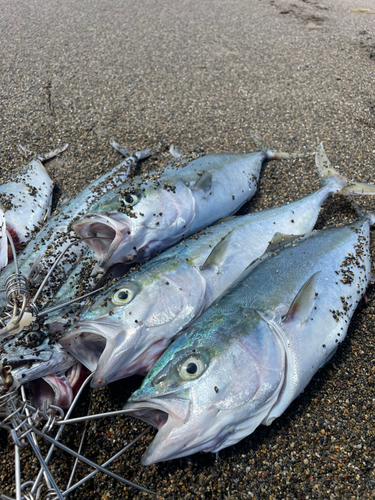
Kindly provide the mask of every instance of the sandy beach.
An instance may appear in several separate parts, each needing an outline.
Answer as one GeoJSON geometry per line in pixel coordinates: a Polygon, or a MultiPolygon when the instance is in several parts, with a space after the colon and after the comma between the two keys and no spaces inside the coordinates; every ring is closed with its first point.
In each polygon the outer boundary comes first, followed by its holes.
{"type": "MultiPolygon", "coordinates": [[[[216,152],[247,152],[256,149],[250,133],[255,132],[268,149],[295,152],[311,152],[323,141],[328,157],[344,177],[375,184],[375,3],[371,0],[195,0],[175,2],[169,0],[133,2],[127,0],[1,1],[0,25],[0,183],[4,183],[12,171],[26,162],[18,149],[19,144],[38,155],[68,143],[70,148],[45,166],[55,184],[55,205],[60,197],[72,196],[122,158],[109,144],[111,137],[133,151],[148,148],[160,151],[141,166],[148,169],[167,164],[171,143],[186,155],[216,152]]],[[[156,492],[162,499],[335,499],[350,500],[375,498],[375,435],[374,412],[375,390],[375,292],[372,284],[367,291],[368,302],[356,310],[346,338],[331,361],[319,371],[301,396],[269,427],[262,426],[238,444],[220,452],[219,461],[211,454],[199,454],[145,468],[139,460],[155,433],[151,431],[110,467],[114,472],[156,492]]],[[[319,184],[313,158],[267,163],[262,173],[257,195],[239,213],[260,210],[301,198],[316,190],[319,184]]],[[[88,426],[83,453],[90,459],[102,464],[146,426],[129,418],[104,419],[88,426]]],[[[135,377],[86,394],[76,414],[87,412],[91,400],[91,413],[120,409],[142,379],[135,377]]],[[[151,498],[98,473],[95,477],[68,498],[93,500],[151,498]]],[[[335,195],[324,204],[316,229],[357,217],[347,200],[335,195]]],[[[0,492],[14,498],[13,447],[1,429],[0,492]]],[[[51,468],[61,487],[65,485],[74,461],[60,453],[51,468]]],[[[32,480],[39,467],[31,452],[22,453],[23,480],[32,480]]],[[[75,426],[65,433],[64,442],[76,449],[84,425],[75,426]]],[[[375,199],[356,199],[363,210],[375,209],[375,199]]],[[[78,477],[88,468],[79,466],[78,477]]]]}

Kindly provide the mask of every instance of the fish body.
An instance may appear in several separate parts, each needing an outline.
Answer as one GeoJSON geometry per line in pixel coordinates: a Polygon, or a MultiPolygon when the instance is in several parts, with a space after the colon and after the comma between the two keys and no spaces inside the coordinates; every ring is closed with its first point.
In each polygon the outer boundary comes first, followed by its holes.
{"type": "MultiPolygon", "coordinates": [[[[135,153],[95,181],[90,184],[74,198],[69,202],[61,207],[48,221],[29,244],[25,250],[18,257],[20,273],[27,277],[32,286],[40,285],[46,274],[60,254],[69,248],[56,269],[50,284],[50,293],[45,295],[49,299],[60,284],[62,279],[79,257],[84,254],[84,243],[80,241],[70,246],[77,238],[71,227],[73,220],[82,216],[88,209],[91,204],[99,200],[103,194],[124,182],[128,176],[131,165],[148,155],[148,151],[135,153]]],[[[7,267],[1,274],[1,280],[3,284],[6,279],[14,270],[7,267]]],[[[3,293],[0,297],[0,306],[5,307],[5,296],[3,293]]]]}
{"type": "MultiPolygon", "coordinates": [[[[0,209],[4,214],[6,221],[6,227],[13,239],[17,251],[22,244],[30,240],[34,232],[39,228],[41,223],[49,216],[51,207],[53,184],[41,161],[37,160],[33,160],[14,173],[10,179],[4,184],[0,186],[0,209]]],[[[7,259],[2,259],[0,263],[0,268],[5,267],[7,261],[12,259],[12,253],[9,247],[7,259]]]]}
{"type": "Polygon", "coordinates": [[[74,224],[74,229],[93,249],[101,266],[106,269],[117,263],[130,261],[141,262],[171,246],[186,237],[201,230],[220,219],[234,213],[255,194],[262,165],[267,160],[289,156],[284,153],[273,153],[263,150],[246,154],[212,154],[197,159],[182,167],[170,167],[161,174],[155,172],[149,175],[148,181],[141,177],[135,178],[114,193],[110,193],[100,203],[93,205],[86,216],[74,224]]]}
{"type": "Polygon", "coordinates": [[[130,414],[150,423],[158,429],[158,433],[142,459],[145,465],[188,455],[200,451],[216,452],[237,442],[254,431],[259,424],[271,424],[304,389],[318,369],[328,361],[345,337],[351,317],[365,291],[370,277],[369,234],[370,218],[362,218],[353,223],[312,233],[263,259],[258,265],[249,269],[243,280],[213,305],[168,348],[145,378],[141,388],[132,395],[125,407],[130,414]]]}
{"type": "Polygon", "coordinates": [[[343,185],[332,179],[320,189],[307,197],[287,205],[223,221],[207,229],[203,234],[197,235],[165,252],[146,264],[139,270],[112,285],[108,290],[94,299],[92,305],[83,310],[77,323],[60,341],[78,360],[95,373],[91,383],[93,387],[99,387],[118,379],[135,374],[145,374],[174,339],[221,295],[243,272],[250,264],[264,253],[272,240],[276,243],[275,233],[280,233],[278,238],[283,239],[283,235],[300,235],[312,231],[319,213],[320,206],[330,194],[341,189],[343,185]]]}
{"type": "Polygon", "coordinates": [[[86,299],[69,304],[69,302],[92,291],[103,276],[103,270],[97,266],[97,262],[92,251],[89,246],[84,246],[82,250],[82,254],[65,278],[57,292],[39,313],[39,317],[45,317],[44,323],[48,328],[50,332],[63,331],[66,324],[71,324],[74,319],[74,315],[78,314],[83,307],[86,299]]]}
{"type": "Polygon", "coordinates": [[[4,184],[0,186],[0,209],[5,213],[7,226],[13,230],[16,234],[20,243],[24,243],[30,239],[33,233],[39,226],[41,221],[48,217],[50,212],[52,197],[53,184],[42,163],[38,160],[33,160],[18,171],[4,184]]]}

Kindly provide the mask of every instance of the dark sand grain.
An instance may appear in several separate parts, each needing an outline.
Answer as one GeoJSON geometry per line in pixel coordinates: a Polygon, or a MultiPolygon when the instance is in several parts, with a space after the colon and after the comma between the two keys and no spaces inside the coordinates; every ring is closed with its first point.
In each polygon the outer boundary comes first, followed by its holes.
{"type": "MultiPolygon", "coordinates": [[[[58,196],[74,194],[121,158],[107,143],[112,136],[132,150],[160,146],[161,154],[144,166],[165,162],[172,142],[185,152],[249,151],[255,149],[249,131],[254,129],[267,147],[289,151],[313,151],[322,140],[331,161],[346,177],[375,183],[375,15],[350,12],[356,8],[375,9],[373,0],[248,0],[132,1],[110,0],[20,1],[2,0],[0,18],[0,181],[5,182],[8,173],[24,162],[16,147],[20,144],[38,154],[69,142],[69,150],[47,165],[58,196]]],[[[217,499],[367,499],[375,497],[374,459],[375,449],[374,403],[375,399],[375,293],[370,285],[367,304],[356,312],[346,339],[331,362],[318,373],[301,396],[269,427],[260,427],[252,436],[221,452],[219,462],[209,453],[145,468],[139,463],[142,452],[152,439],[152,432],[112,467],[114,471],[153,490],[166,499],[194,498],[217,499]]],[[[273,162],[264,167],[258,196],[241,211],[257,210],[300,198],[318,187],[313,160],[273,162]]],[[[84,452],[89,458],[102,463],[145,426],[131,419],[106,419],[90,426],[84,452]]],[[[100,474],[70,497],[78,499],[131,499],[142,495],[100,474]]],[[[131,379],[93,393],[92,412],[119,409],[141,379],[131,379]]],[[[0,491],[13,496],[13,453],[5,432],[1,430],[0,491]]],[[[346,202],[337,197],[326,202],[317,227],[356,217],[346,202]]],[[[52,469],[62,486],[73,464],[62,454],[52,469]]],[[[31,479],[37,467],[34,457],[23,454],[24,479],[31,479]]],[[[82,427],[74,427],[66,436],[69,445],[77,444],[82,427]]],[[[89,398],[85,398],[79,411],[86,411],[89,398]]],[[[375,202],[359,201],[365,207],[375,207],[375,202]]]]}

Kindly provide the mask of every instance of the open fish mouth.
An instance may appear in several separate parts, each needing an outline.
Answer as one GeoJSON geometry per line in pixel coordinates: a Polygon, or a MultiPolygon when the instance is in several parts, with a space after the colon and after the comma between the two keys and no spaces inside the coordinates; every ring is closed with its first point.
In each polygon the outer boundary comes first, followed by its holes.
{"type": "Polygon", "coordinates": [[[136,349],[135,354],[131,348],[126,353],[126,346],[121,353],[123,355],[119,355],[118,349],[121,348],[121,340],[126,338],[126,333],[121,324],[114,320],[106,318],[99,318],[95,321],[83,321],[76,326],[71,332],[60,340],[60,343],[79,361],[87,368],[95,373],[91,381],[91,388],[97,388],[102,387],[116,380],[136,374],[144,373],[148,371],[144,369],[144,366],[152,365],[160,355],[160,352],[156,350],[156,354],[151,348],[151,354],[146,350],[139,353],[136,349]]]}
{"type": "Polygon", "coordinates": [[[124,408],[130,412],[134,416],[150,424],[159,430],[166,424],[169,418],[181,423],[182,425],[189,418],[190,412],[190,400],[186,398],[171,396],[160,396],[160,397],[148,399],[149,400],[132,401],[132,398],[129,399],[124,408]]]}
{"type": "Polygon", "coordinates": [[[80,238],[84,240],[88,244],[95,254],[101,266],[103,266],[110,258],[122,242],[125,234],[130,235],[131,231],[130,225],[124,221],[120,221],[112,217],[108,217],[99,215],[88,215],[73,225],[74,230],[80,238]]]}
{"type": "Polygon", "coordinates": [[[68,380],[64,375],[49,375],[31,382],[30,386],[32,394],[32,398],[34,405],[39,408],[43,408],[43,402],[47,400],[47,407],[52,404],[64,409],[70,408],[73,398],[73,391],[71,385],[68,380]]]}
{"type": "Polygon", "coordinates": [[[137,399],[133,402],[131,397],[123,409],[129,411],[129,415],[139,419],[155,427],[158,431],[153,441],[150,446],[142,457],[142,464],[149,465],[162,461],[172,459],[181,455],[181,450],[184,449],[191,439],[190,434],[183,431],[184,425],[189,421],[191,402],[187,395],[186,397],[177,397],[173,395],[168,395],[148,399],[143,401],[137,399]],[[185,440],[178,436],[180,429],[182,430],[182,435],[185,435],[185,440]],[[173,435],[177,430],[177,435],[173,435]]]}
{"type": "Polygon", "coordinates": [[[95,371],[103,355],[109,357],[113,347],[109,340],[115,339],[119,332],[119,326],[116,321],[107,320],[103,321],[97,320],[95,321],[87,321],[77,324],[75,328],[67,335],[60,340],[60,344],[65,348],[79,361],[91,371],[95,371]]]}

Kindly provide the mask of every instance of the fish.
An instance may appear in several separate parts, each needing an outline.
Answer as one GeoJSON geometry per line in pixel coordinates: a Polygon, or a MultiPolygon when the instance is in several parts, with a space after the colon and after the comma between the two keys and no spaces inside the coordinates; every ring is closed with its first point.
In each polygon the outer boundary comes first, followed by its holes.
{"type": "Polygon", "coordinates": [[[124,407],[126,414],[144,420],[158,429],[156,436],[142,458],[142,464],[147,465],[190,455],[198,451],[217,452],[238,442],[253,432],[261,424],[269,425],[287,409],[290,404],[304,389],[317,371],[329,361],[345,338],[351,318],[365,291],[371,275],[369,247],[370,226],[375,220],[374,214],[370,214],[351,223],[311,233],[264,257],[261,263],[245,271],[244,279],[214,304],[167,349],[145,378],[141,387],[133,393],[124,407]]]}
{"type": "Polygon", "coordinates": [[[78,361],[66,351],[58,342],[54,341],[42,331],[23,332],[12,339],[0,339],[0,396],[23,385],[32,384],[32,388],[37,404],[42,402],[44,397],[51,404],[63,405],[66,409],[72,400],[73,392],[72,388],[79,378],[77,372],[80,368],[76,366],[78,361]]]}
{"type": "MultiPolygon", "coordinates": [[[[0,208],[6,220],[6,228],[12,238],[17,252],[21,246],[30,240],[35,232],[50,214],[53,188],[53,184],[45,168],[40,160],[32,160],[20,169],[16,170],[8,181],[4,184],[0,186],[0,208]]],[[[11,248],[7,245],[8,250],[6,258],[2,258],[0,262],[0,269],[6,266],[9,260],[12,260],[13,256],[11,248]]],[[[4,237],[2,234],[2,242],[4,237]]]]}
{"type": "Polygon", "coordinates": [[[101,267],[105,270],[118,263],[145,261],[190,235],[196,233],[220,219],[232,215],[255,194],[262,165],[269,160],[298,157],[298,154],[277,153],[262,149],[257,152],[233,154],[211,154],[194,160],[183,167],[169,166],[162,172],[153,172],[146,177],[139,176],[129,180],[129,183],[108,194],[96,204],[92,205],[85,216],[73,224],[73,229],[92,248],[101,267]]]}
{"type": "Polygon", "coordinates": [[[145,375],[173,340],[194,321],[236,281],[247,267],[267,250],[281,242],[313,230],[321,205],[331,193],[365,192],[375,194],[375,186],[350,183],[342,177],[332,168],[321,144],[317,149],[316,162],[322,185],[319,190],[302,199],[283,206],[225,220],[207,229],[204,233],[183,242],[145,264],[137,271],[116,282],[93,299],[91,304],[82,310],[78,319],[59,342],[91,371],[96,371],[90,383],[93,388],[101,387],[116,380],[136,374],[145,375]]]}
{"type": "Polygon", "coordinates": [[[38,318],[43,318],[44,322],[43,327],[52,333],[60,332],[64,332],[65,327],[71,325],[74,321],[75,315],[79,314],[86,301],[86,294],[97,293],[101,290],[100,284],[102,280],[105,282],[110,279],[109,274],[103,276],[102,270],[96,266],[96,262],[95,257],[90,247],[86,246],[80,258],[65,277],[64,281],[56,293],[38,313],[38,318]]]}
{"type": "MultiPolygon", "coordinates": [[[[53,276],[44,292],[45,300],[40,296],[39,308],[47,303],[58,289],[61,283],[74,264],[85,253],[84,242],[77,240],[75,233],[71,228],[73,220],[83,215],[91,204],[99,200],[103,194],[124,182],[129,174],[132,165],[150,155],[150,151],[146,150],[138,152],[127,158],[114,168],[91,183],[75,197],[58,208],[35,237],[19,255],[18,260],[20,273],[27,278],[32,288],[38,288],[43,281],[51,267],[62,253],[66,252],[54,271],[53,276]]],[[[14,270],[9,266],[2,271],[0,277],[2,285],[14,270]]],[[[0,307],[4,308],[6,304],[6,298],[4,293],[0,294],[0,307]]]]}

